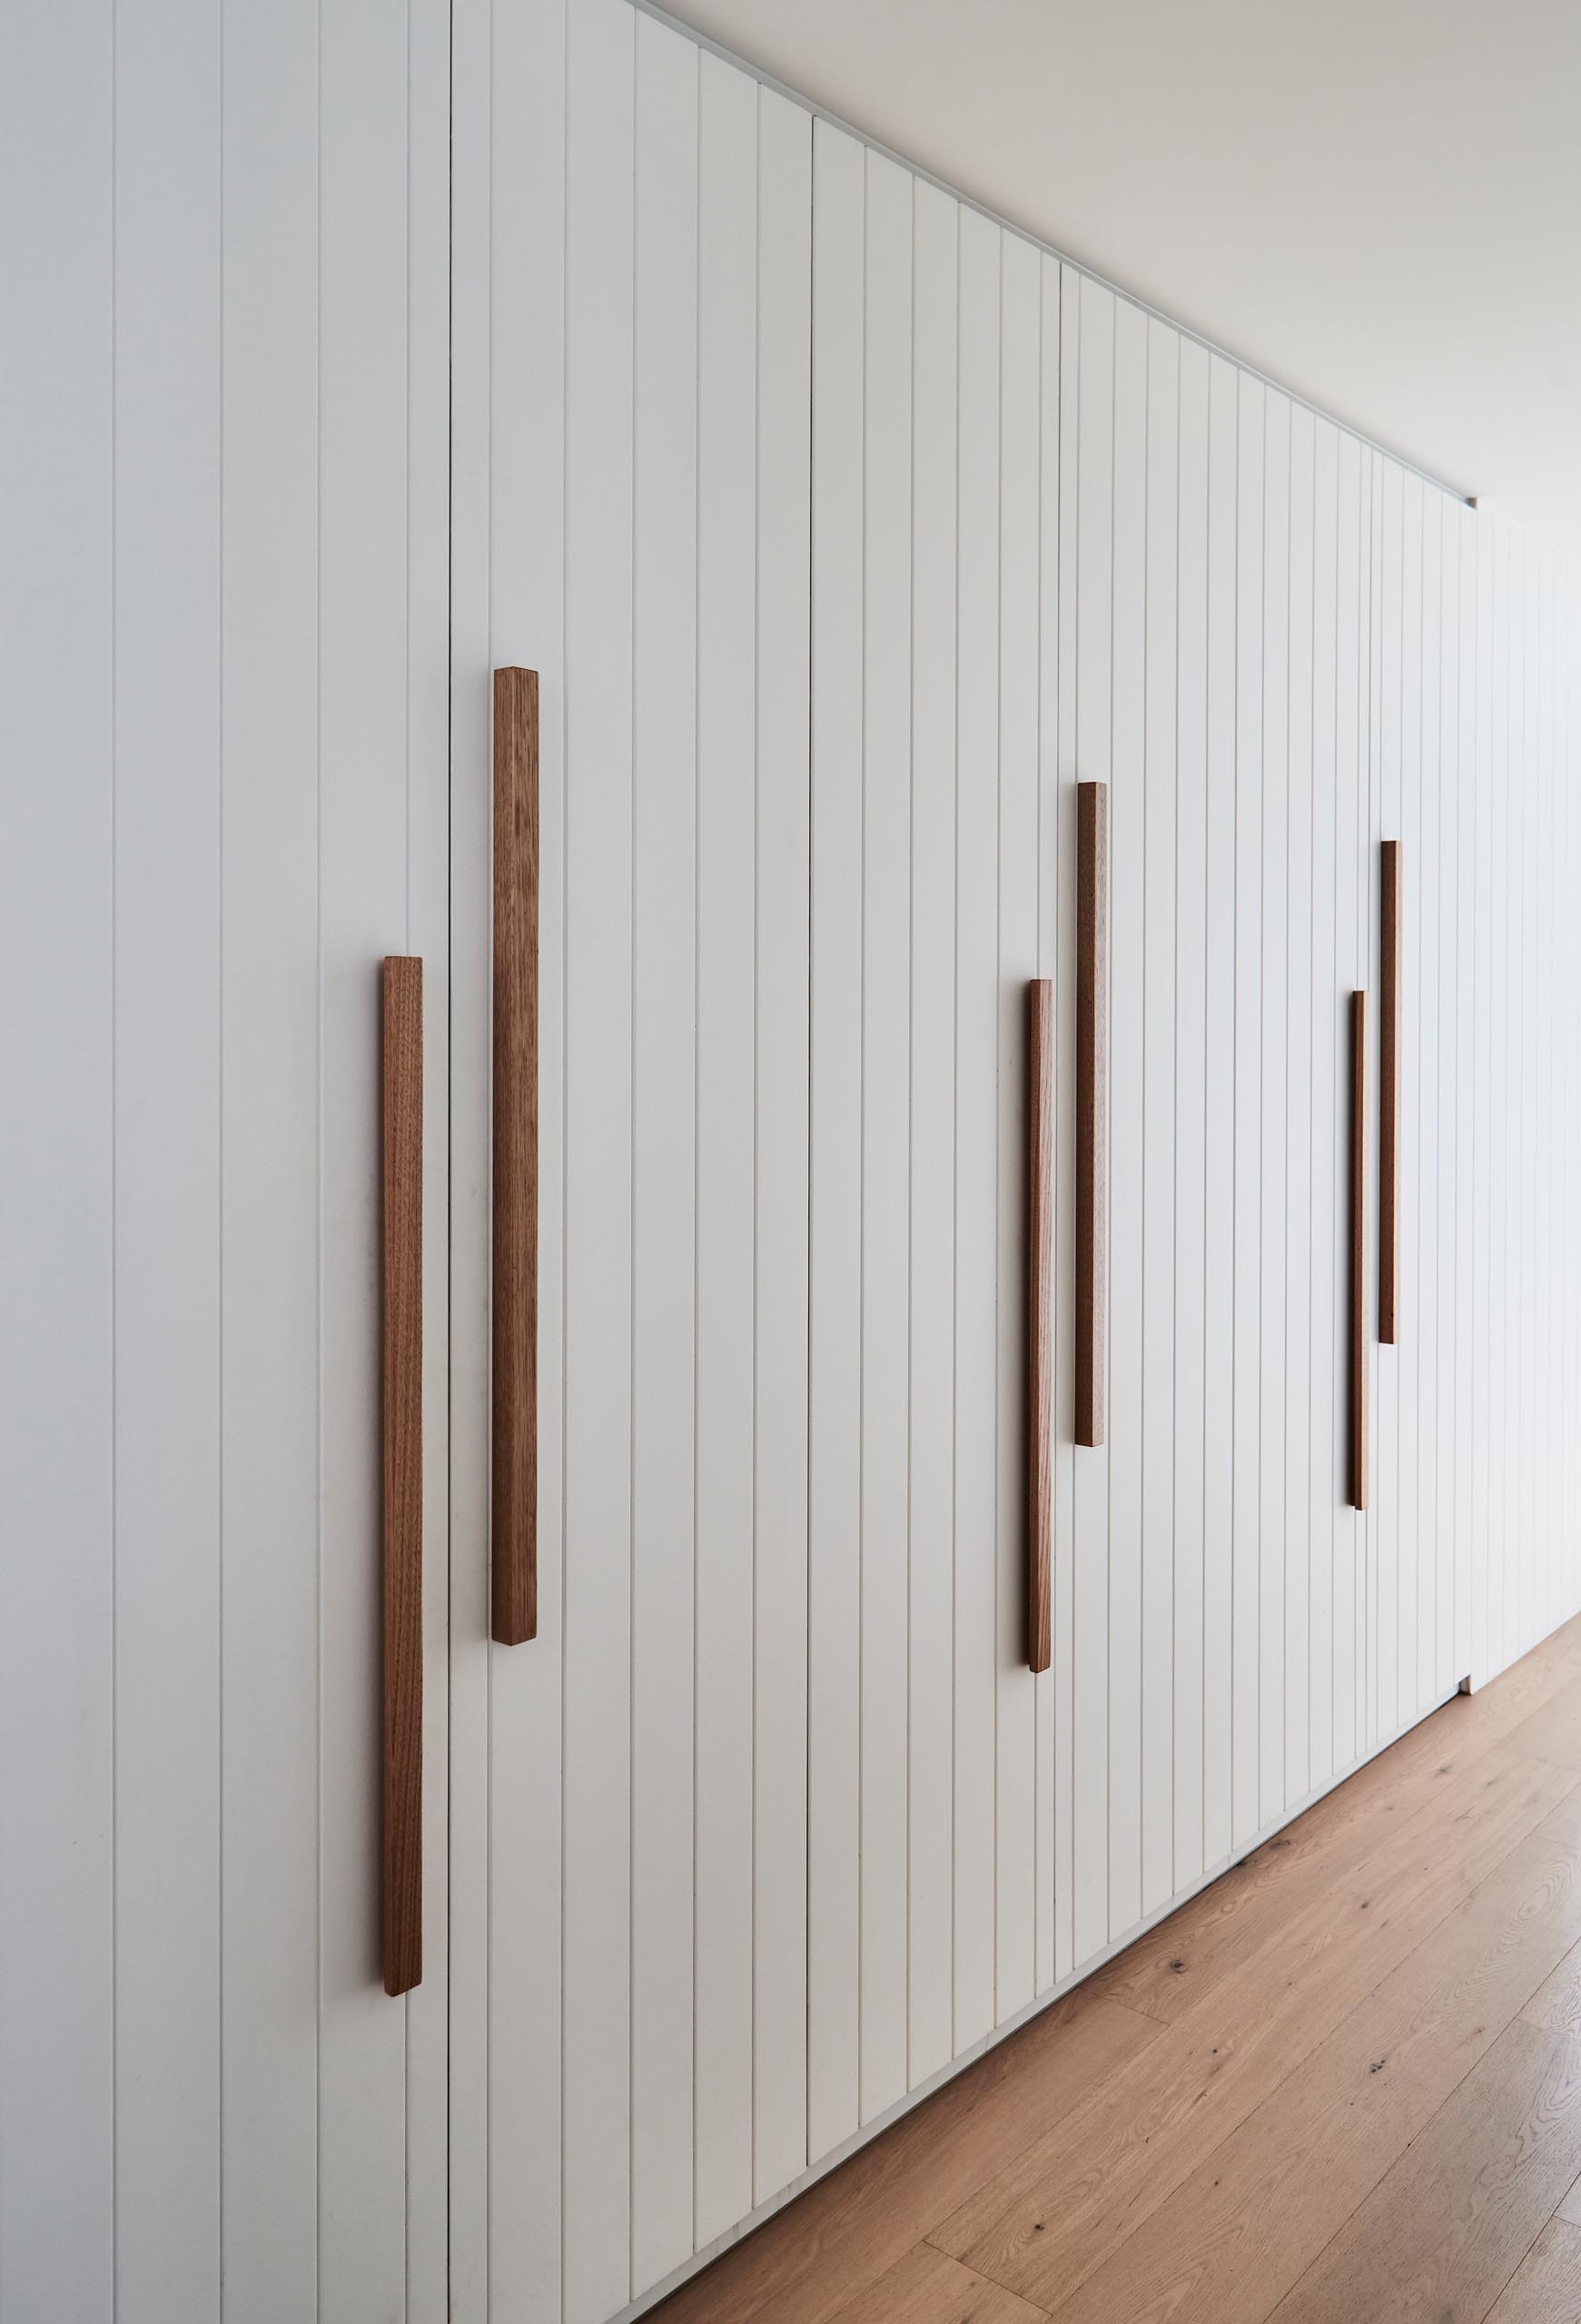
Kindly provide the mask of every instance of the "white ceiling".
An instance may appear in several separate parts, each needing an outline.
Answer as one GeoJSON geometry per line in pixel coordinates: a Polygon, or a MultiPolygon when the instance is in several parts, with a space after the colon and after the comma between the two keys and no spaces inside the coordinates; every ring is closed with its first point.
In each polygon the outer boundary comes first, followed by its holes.
{"type": "Polygon", "coordinates": [[[670,0],[676,13],[726,47],[1453,486],[1581,550],[1581,0],[670,0]]]}

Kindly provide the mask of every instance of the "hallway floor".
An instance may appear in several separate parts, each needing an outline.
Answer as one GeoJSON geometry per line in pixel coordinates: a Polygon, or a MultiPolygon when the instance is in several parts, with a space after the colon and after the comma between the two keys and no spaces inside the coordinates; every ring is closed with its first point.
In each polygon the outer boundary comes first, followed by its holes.
{"type": "Polygon", "coordinates": [[[1083,1984],[977,2063],[675,2295],[657,2313],[669,2324],[1033,2324],[1051,2315],[1064,2324],[1555,2324],[1581,2318],[1581,1618],[1475,1698],[1457,1698],[1083,1984]]]}

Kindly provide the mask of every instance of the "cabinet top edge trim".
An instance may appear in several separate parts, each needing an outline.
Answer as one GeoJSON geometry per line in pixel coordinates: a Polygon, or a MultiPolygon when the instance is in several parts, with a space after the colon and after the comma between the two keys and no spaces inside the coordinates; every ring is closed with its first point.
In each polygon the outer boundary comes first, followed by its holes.
{"type": "Polygon", "coordinates": [[[1003,230],[1205,350],[1231,363],[1238,371],[1410,474],[1467,512],[1477,512],[1477,497],[1426,469],[1408,455],[1369,435],[1363,428],[1328,409],[1232,349],[1207,335],[1051,241],[1017,219],[954,185],[933,170],[667,9],[658,0],[627,0],[636,13],[650,17],[819,121],[824,122],[1003,230]]]}

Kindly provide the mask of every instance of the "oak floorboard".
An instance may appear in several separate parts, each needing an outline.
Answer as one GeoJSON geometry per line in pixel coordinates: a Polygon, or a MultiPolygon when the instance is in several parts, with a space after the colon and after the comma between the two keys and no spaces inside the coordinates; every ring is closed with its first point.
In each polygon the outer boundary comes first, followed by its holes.
{"type": "Polygon", "coordinates": [[[830,2324],[1047,2324],[1046,2313],[924,2243],[914,2246],[892,2268],[834,2315],[830,2324]]]}
{"type": "Polygon", "coordinates": [[[1581,1677],[1577,1679],[1532,1711],[1507,1734],[1508,1747],[1557,1764],[1581,1770],[1581,1677]]]}
{"type": "Polygon", "coordinates": [[[1279,2324],[1331,2324],[1335,2318],[1366,2318],[1378,2324],[1438,2324],[1444,2316],[1482,2318],[1500,2294],[1581,2166],[1581,2039],[1515,2022],[1495,2042],[1273,2315],[1279,2324]]]}
{"type": "Polygon", "coordinates": [[[1557,2214],[1543,2230],[1489,2314],[1486,2324],[1581,2324],[1581,2230],[1557,2214]]]}
{"type": "Polygon", "coordinates": [[[1161,2036],[1158,2024],[1080,1987],[999,2044],[677,2290],[655,2313],[668,2324],[825,2324],[856,2291],[881,2276],[905,2254],[961,2188],[991,2180],[1050,2124],[1110,2079],[1130,2056],[1161,2036]]]}
{"type": "Polygon", "coordinates": [[[1224,1979],[1209,2000],[1181,2019],[990,2184],[982,2184],[927,2232],[944,2249],[1035,2301],[1054,2307],[1122,2248],[1221,2144],[1577,1786],[1576,1775],[1495,1749],[1408,1827],[1335,1887],[1309,1902],[1283,1935],[1224,1979]]]}
{"type": "Polygon", "coordinates": [[[1526,2022],[1547,2030],[1581,2033],[1581,1942],[1577,1943],[1556,1966],[1519,2014],[1526,2022]]]}
{"type": "MultiPolygon", "coordinates": [[[[1581,1934],[1581,1788],[1577,1788],[1278,2088],[1069,2300],[1044,2299],[1064,2324],[1135,2324],[1167,2316],[1172,2324],[1261,2324],[1324,2251],[1468,2078],[1514,2030],[1518,2011],[1581,1934]]],[[[1548,2055],[1573,2037],[1523,2025],[1506,2057],[1548,2055]]],[[[1552,2188],[1486,2307],[1581,2166],[1581,2152],[1552,2188]]],[[[1303,2316],[1373,2318],[1383,2310],[1341,2304],[1301,2309],[1303,2316]]],[[[1038,2270],[1003,2270],[1032,2299],[1038,2270]]],[[[1499,2069],[1489,2069],[1488,2092],[1500,2089],[1499,2069]]]]}

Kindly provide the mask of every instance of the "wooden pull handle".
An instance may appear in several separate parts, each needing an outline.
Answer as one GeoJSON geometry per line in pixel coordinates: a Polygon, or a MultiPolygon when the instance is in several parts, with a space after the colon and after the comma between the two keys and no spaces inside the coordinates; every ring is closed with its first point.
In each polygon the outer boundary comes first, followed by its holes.
{"type": "Polygon", "coordinates": [[[1349,1170],[1350,1245],[1349,1275],[1349,1442],[1350,1503],[1360,1511],[1369,1503],[1369,1389],[1366,1322],[1365,1225],[1366,1165],[1365,1108],[1367,1033],[1367,995],[1359,990],[1352,993],[1350,1029],[1350,1108],[1349,1170]]]}
{"type": "Polygon", "coordinates": [[[1392,840],[1382,842],[1381,883],[1380,1044],[1380,1205],[1378,1250],[1379,1270],[1379,1341],[1393,1344],[1398,1339],[1398,1150],[1399,1099],[1398,1060],[1400,940],[1399,888],[1399,842],[1392,840]]]}
{"type": "Polygon", "coordinates": [[[496,1642],[512,1646],[537,1633],[538,1179],[539,891],[539,676],[532,670],[509,666],[494,672],[493,1093],[491,1635],[496,1642]]]}
{"type": "Polygon", "coordinates": [[[1108,784],[1092,782],[1078,783],[1076,1127],[1077,1135],[1074,1440],[1080,1446],[1099,1446],[1105,1441],[1104,1351],[1106,1323],[1108,784]]]}
{"type": "Polygon", "coordinates": [[[395,1996],[417,1985],[421,1976],[422,1924],[422,1133],[423,1089],[422,961],[417,957],[390,957],[381,969],[381,1234],[382,1684],[382,1963],[386,1992],[395,1996]]]}
{"type": "Polygon", "coordinates": [[[1027,1433],[1027,1660],[1033,1672],[1047,1670],[1052,1658],[1052,1155],[1053,1000],[1052,981],[1041,978],[1029,982],[1028,1046],[1027,1433]]]}

